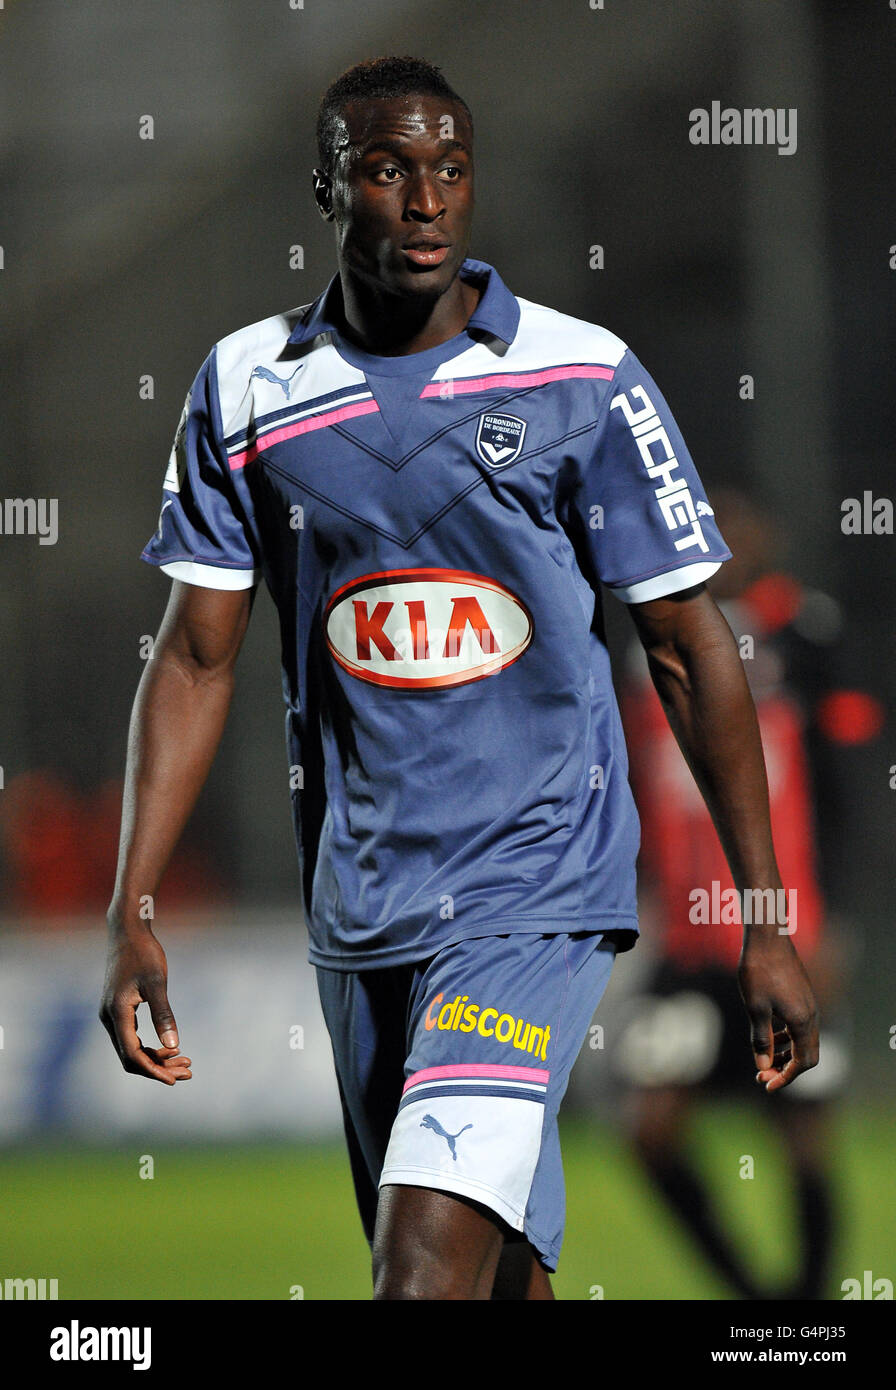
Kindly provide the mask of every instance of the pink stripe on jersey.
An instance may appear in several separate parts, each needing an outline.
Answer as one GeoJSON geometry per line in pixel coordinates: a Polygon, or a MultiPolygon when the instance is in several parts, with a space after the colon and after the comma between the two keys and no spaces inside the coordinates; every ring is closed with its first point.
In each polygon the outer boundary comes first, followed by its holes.
{"type": "MultiPolygon", "coordinates": [[[[615,368],[599,365],[582,364],[556,367],[535,372],[498,374],[483,377],[459,379],[449,378],[426,385],[419,399],[438,397],[444,392],[446,384],[450,385],[450,395],[470,393],[486,389],[520,386],[539,386],[554,381],[574,378],[611,380],[615,373],[615,368]]],[[[379,408],[375,399],[339,408],[299,421],[262,435],[249,447],[229,458],[230,471],[237,471],[253,460],[264,449],[300,435],[336,424],[343,420],[377,412],[379,408]]]]}
{"type": "Polygon", "coordinates": [[[545,1084],[549,1081],[550,1072],[545,1070],[505,1065],[473,1064],[454,1064],[428,1068],[413,1074],[405,1083],[402,1094],[421,1082],[451,1078],[484,1078],[545,1084]]]}
{"type": "Polygon", "coordinates": [[[278,430],[263,434],[248,448],[240,453],[232,456],[229,461],[230,471],[236,471],[254,459],[262,450],[299,435],[333,425],[343,420],[379,411],[376,401],[370,400],[343,407],[295,422],[278,430]]]}
{"type": "Polygon", "coordinates": [[[448,378],[425,387],[421,395],[421,399],[440,395],[444,392],[446,384],[450,384],[452,394],[456,395],[494,387],[527,386],[537,386],[558,380],[580,378],[611,380],[616,372],[614,368],[597,365],[570,365],[528,373],[501,374],[478,378],[448,378]]]}

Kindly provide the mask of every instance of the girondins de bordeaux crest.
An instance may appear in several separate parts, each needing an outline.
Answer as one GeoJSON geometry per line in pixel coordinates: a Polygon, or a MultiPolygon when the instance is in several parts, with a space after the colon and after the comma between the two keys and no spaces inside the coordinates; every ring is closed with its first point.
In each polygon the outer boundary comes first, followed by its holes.
{"type": "Polygon", "coordinates": [[[495,469],[506,467],[518,457],[521,451],[526,429],[526,422],[516,417],[492,412],[482,414],[479,419],[476,438],[477,453],[490,468],[495,469]]]}

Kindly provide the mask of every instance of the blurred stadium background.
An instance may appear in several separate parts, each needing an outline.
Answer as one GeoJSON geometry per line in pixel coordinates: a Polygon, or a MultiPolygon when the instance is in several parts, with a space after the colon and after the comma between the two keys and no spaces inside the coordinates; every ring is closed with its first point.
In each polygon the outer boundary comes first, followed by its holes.
{"type": "MultiPolygon", "coordinates": [[[[259,599],[244,647],[230,722],[211,777],[157,900],[156,930],[168,953],[172,999],[195,1079],[171,1092],[123,1075],[96,1017],[105,951],[104,913],[112,890],[128,720],[148,637],[157,631],[170,586],[136,558],[156,524],[164,467],[187,387],[213,342],[238,326],[315,297],[335,270],[330,231],[318,219],[309,190],[317,100],[337,72],[364,57],[409,52],[440,64],[476,118],[478,204],[472,253],[494,264],[515,293],[609,327],[633,346],[669,399],[707,486],[736,483],[760,496],[778,520],[790,572],[841,603],[843,646],[855,684],[893,711],[893,537],[842,534],[843,498],[893,496],[894,224],[883,171],[892,169],[893,9],[810,0],[743,0],[670,6],[659,0],[529,5],[463,0],[438,11],[392,0],[237,3],[30,5],[9,0],[0,13],[2,495],[58,498],[59,542],[0,534],[0,1029],[0,1276],[57,1277],[62,1298],[307,1298],[369,1298],[366,1250],[354,1208],[329,1049],[309,971],[289,817],[276,622],[268,596],[259,599]],[[689,111],[713,102],[798,109],[798,153],[690,144],[689,111]],[[755,400],[740,398],[742,375],[755,378],[755,400]]],[[[825,845],[824,886],[848,951],[853,1070],[837,1123],[832,1164],[841,1213],[829,1296],[865,1270],[896,1280],[893,1125],[892,742],[891,718],[881,733],[835,759],[816,797],[843,807],[842,830],[825,845]]],[[[625,1152],[609,1048],[584,1049],[564,1112],[569,1218],[556,1292],[563,1298],[729,1298],[625,1152]]],[[[777,1141],[752,1093],[744,1028],[744,1094],[697,1116],[689,1144],[756,1270],[787,1280],[791,1221],[777,1141]],[[737,1157],[756,1155],[756,1180],[738,1181],[737,1157]]],[[[649,965],[649,921],[641,947],[620,960],[600,1020],[607,1040],[649,965]]],[[[607,599],[611,642],[620,651],[629,631],[620,606],[607,599]]]]}

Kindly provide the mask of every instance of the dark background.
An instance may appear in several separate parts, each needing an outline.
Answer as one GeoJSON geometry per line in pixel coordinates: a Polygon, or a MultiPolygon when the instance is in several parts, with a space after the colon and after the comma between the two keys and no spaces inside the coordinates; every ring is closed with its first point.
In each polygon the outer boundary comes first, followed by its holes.
{"type": "MultiPolygon", "coordinates": [[[[886,4],[764,0],[675,4],[646,0],[538,4],[463,0],[448,7],[314,0],[295,11],[286,0],[7,5],[0,13],[2,321],[2,495],[59,498],[59,543],[0,533],[0,753],[7,806],[20,778],[41,769],[88,807],[123,773],[129,713],[142,668],[140,639],[157,632],[170,584],[137,557],[156,524],[166,461],[186,390],[213,342],[242,325],[316,297],[335,269],[331,230],[319,220],[310,192],[315,108],[326,85],[351,62],[386,53],[411,53],[438,63],[472,109],[476,125],[477,205],[472,254],[494,264],[515,294],[608,327],[633,346],[669,400],[707,486],[730,481],[757,491],[775,516],[793,573],[841,600],[852,682],[893,706],[893,536],[843,536],[840,505],[846,496],[893,496],[894,390],[893,52],[896,12],[886,4]],[[769,148],[692,146],[689,112],[712,104],[798,108],[798,151],[789,157],[769,148]],[[740,377],[754,377],[755,400],[740,399],[740,377]],[[154,139],[139,139],[141,116],[154,117],[154,139]],[[604,269],[589,269],[590,247],[603,246],[604,269]],[[292,246],[304,247],[304,270],[289,269],[292,246]],[[153,399],[139,398],[142,376],[153,377],[153,399]]],[[[207,881],[238,906],[277,905],[300,919],[298,872],[290,827],[276,625],[269,595],[261,591],[240,662],[229,728],[186,837],[207,881]]],[[[895,750],[888,732],[844,761],[836,790],[848,814],[824,870],[833,905],[849,920],[865,1053],[857,1084],[889,1084],[888,1030],[896,956],[890,910],[895,750]]],[[[51,791],[23,833],[48,836],[57,805],[51,791]]],[[[113,842],[101,854],[99,905],[111,894],[115,863],[113,842]]],[[[2,871],[9,919],[18,917],[8,834],[2,871]]],[[[628,634],[623,608],[606,599],[614,647],[628,634]]]]}

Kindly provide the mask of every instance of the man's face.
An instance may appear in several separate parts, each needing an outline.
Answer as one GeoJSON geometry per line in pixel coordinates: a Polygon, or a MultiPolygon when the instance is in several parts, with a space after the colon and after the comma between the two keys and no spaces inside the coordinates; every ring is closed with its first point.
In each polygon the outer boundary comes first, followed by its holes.
{"type": "Polygon", "coordinates": [[[346,107],[344,133],[330,188],[329,214],[335,222],[340,262],[357,276],[381,288],[403,296],[439,296],[450,286],[467,254],[474,206],[472,134],[464,108],[430,94],[409,94],[399,98],[356,101],[346,107]]]}

